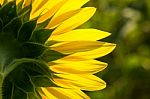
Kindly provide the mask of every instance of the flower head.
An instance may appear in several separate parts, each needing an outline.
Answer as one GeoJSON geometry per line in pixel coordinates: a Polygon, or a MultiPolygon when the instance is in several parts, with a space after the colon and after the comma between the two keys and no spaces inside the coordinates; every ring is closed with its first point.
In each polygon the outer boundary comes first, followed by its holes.
{"type": "Polygon", "coordinates": [[[86,3],[90,0],[87,0],[26,0],[0,0],[0,41],[0,66],[1,74],[2,78],[0,80],[2,91],[2,99],[40,99],[38,98],[46,99],[87,99],[91,98],[81,91],[84,90],[91,91],[100,90],[106,87],[106,83],[101,79],[92,74],[99,72],[107,67],[107,63],[101,62],[95,59],[104,56],[111,52],[115,48],[115,44],[105,42],[97,41],[110,35],[110,33],[95,29],[75,29],[90,19],[94,14],[97,8],[91,7],[81,7],[86,3]]]}

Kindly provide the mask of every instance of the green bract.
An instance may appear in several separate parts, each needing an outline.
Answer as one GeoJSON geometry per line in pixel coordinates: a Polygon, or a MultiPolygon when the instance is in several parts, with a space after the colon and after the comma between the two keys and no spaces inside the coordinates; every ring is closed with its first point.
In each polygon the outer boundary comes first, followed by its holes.
{"type": "MultiPolygon", "coordinates": [[[[41,97],[39,93],[37,92],[40,92],[40,88],[43,87],[55,86],[55,85],[52,80],[52,74],[47,64],[47,62],[49,62],[63,57],[66,56],[58,52],[52,50],[47,46],[46,42],[52,32],[52,30],[48,29],[44,29],[47,23],[46,21],[40,24],[37,24],[37,22],[38,16],[36,19],[30,20],[29,21],[30,15],[31,9],[32,9],[31,5],[27,6],[24,8],[22,8],[23,1],[18,4],[18,6],[16,6],[16,2],[14,1],[10,1],[12,2],[5,3],[1,6],[0,7],[0,89],[0,99],[40,99],[41,97]]],[[[47,42],[51,44],[53,43],[49,42],[47,42]]]]}

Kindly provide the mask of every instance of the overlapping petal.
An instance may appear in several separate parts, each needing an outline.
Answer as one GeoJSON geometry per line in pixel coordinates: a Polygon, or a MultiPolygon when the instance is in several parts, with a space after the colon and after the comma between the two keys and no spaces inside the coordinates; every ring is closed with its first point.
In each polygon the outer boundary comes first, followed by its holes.
{"type": "Polygon", "coordinates": [[[52,20],[53,20],[57,17],[67,12],[79,9],[81,7],[90,0],[79,0],[71,1],[73,0],[68,0],[59,10],[54,16],[52,20]]]}
{"type": "MultiPolygon", "coordinates": [[[[30,5],[32,2],[32,0],[24,0],[24,4],[23,5],[24,7],[30,5]]],[[[33,0],[33,1],[34,1],[35,0],[33,0]]]]}
{"type": "Polygon", "coordinates": [[[73,29],[74,29],[79,26],[81,25],[90,19],[94,14],[96,10],[96,8],[92,7],[84,7],[86,8],[82,8],[81,11],[70,18],[66,20],[61,24],[59,25],[61,26],[59,26],[54,30],[53,35],[58,35],[63,33],[68,32],[73,29]]]}
{"type": "Polygon", "coordinates": [[[73,88],[77,89],[76,88],[81,90],[85,90],[92,91],[104,89],[106,87],[106,83],[101,79],[93,75],[89,74],[54,74],[54,81],[56,84],[65,88],[73,88]]]}
{"type": "MultiPolygon", "coordinates": [[[[50,3],[52,7],[49,9],[45,9],[45,13],[43,12],[45,14],[41,15],[42,16],[38,19],[38,23],[40,23],[50,18],[65,4],[66,1],[67,3],[67,0],[60,0],[62,1],[56,0],[55,2],[54,0],[52,4],[50,1],[50,3]]],[[[33,16],[37,16],[35,15],[39,13],[38,12],[41,12],[39,11],[33,15],[33,16]]],[[[46,6],[50,6],[49,5],[47,2],[48,5],[46,6]]],[[[41,8],[41,10],[42,10],[42,9],[41,8]]]]}
{"type": "Polygon", "coordinates": [[[52,46],[51,45],[51,49],[58,51],[65,54],[71,54],[79,52],[82,52],[89,51],[97,49],[101,47],[104,47],[102,46],[106,43],[102,42],[94,41],[72,41],[70,42],[65,42],[67,43],[64,42],[56,44],[52,46]]]}
{"type": "Polygon", "coordinates": [[[81,91],[77,89],[73,89],[67,88],[69,89],[65,88],[60,88],[54,87],[51,87],[47,88],[42,88],[42,90],[45,94],[46,97],[48,97],[44,99],[90,99],[88,96],[81,91]]]}
{"type": "Polygon", "coordinates": [[[50,68],[51,70],[57,73],[63,73],[78,74],[94,74],[105,69],[107,67],[107,63],[105,63],[95,60],[86,60],[84,61],[77,61],[79,62],[73,61],[58,61],[54,62],[57,64],[53,65],[52,66],[49,62],[50,68]]]}
{"type": "Polygon", "coordinates": [[[48,25],[47,28],[51,28],[59,24],[65,20],[71,17],[76,13],[80,11],[78,9],[83,6],[83,5],[89,1],[90,0],[75,0],[73,3],[72,0],[68,0],[57,12],[52,19],[48,25]]]}
{"type": "Polygon", "coordinates": [[[51,20],[47,26],[47,28],[53,29],[54,28],[55,28],[60,24],[69,18],[73,16],[81,11],[81,9],[76,9],[78,10],[74,10],[64,13],[57,17],[53,20],[51,20]]]}
{"type": "Polygon", "coordinates": [[[117,45],[110,43],[103,42],[97,41],[71,41],[73,42],[64,43],[64,42],[61,44],[62,43],[54,45],[53,44],[52,49],[58,51],[62,53],[68,54],[72,54],[72,56],[80,56],[87,59],[93,59],[104,56],[111,52],[112,52],[112,51],[115,47],[117,45]]]}
{"type": "Polygon", "coordinates": [[[108,43],[104,43],[102,46],[96,49],[90,51],[80,52],[73,54],[71,55],[74,56],[82,56],[83,58],[92,59],[99,58],[108,54],[114,50],[116,46],[116,44],[108,43]]]}
{"type": "Polygon", "coordinates": [[[45,88],[42,88],[42,90],[44,94],[40,95],[42,96],[42,99],[59,99],[57,98],[45,88]]]}

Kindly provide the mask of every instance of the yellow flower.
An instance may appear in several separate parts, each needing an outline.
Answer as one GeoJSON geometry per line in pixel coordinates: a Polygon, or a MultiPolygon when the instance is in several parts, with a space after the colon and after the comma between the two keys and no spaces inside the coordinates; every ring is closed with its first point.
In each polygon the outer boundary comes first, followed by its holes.
{"type": "MultiPolygon", "coordinates": [[[[90,0],[31,0],[16,0],[16,5],[19,6],[20,4],[22,9],[28,6],[32,5],[32,10],[30,11],[30,15],[29,20],[37,20],[37,30],[42,28],[52,30],[52,34],[50,36],[44,44],[49,49],[60,53],[66,56],[59,58],[52,61],[48,61],[47,63],[51,72],[50,72],[52,76],[50,80],[57,86],[52,86],[40,87],[39,92],[43,99],[89,99],[90,97],[85,94],[82,90],[93,91],[100,90],[106,88],[106,83],[101,79],[92,74],[94,74],[103,70],[107,67],[107,63],[101,62],[95,59],[104,56],[110,53],[114,49],[116,45],[111,43],[103,42],[97,40],[99,40],[109,36],[110,33],[95,29],[89,28],[91,29],[75,29],[90,19],[94,14],[97,8],[91,7],[81,7],[90,0]]],[[[0,0],[0,4],[4,5],[8,2],[15,0],[0,0]]],[[[51,57],[56,57],[54,56],[48,56],[51,57]]]]}

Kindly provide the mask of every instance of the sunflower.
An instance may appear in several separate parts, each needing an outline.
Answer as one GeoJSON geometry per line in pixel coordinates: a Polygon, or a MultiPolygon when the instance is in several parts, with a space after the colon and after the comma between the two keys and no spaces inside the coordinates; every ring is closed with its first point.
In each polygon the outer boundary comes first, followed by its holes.
{"type": "Polygon", "coordinates": [[[95,29],[75,29],[87,21],[92,17],[96,10],[96,8],[92,7],[81,7],[86,3],[90,0],[87,0],[25,0],[0,0],[0,99],[90,99],[83,91],[85,90],[90,91],[100,90],[106,88],[106,83],[101,79],[95,76],[94,74],[101,71],[107,67],[107,63],[101,62],[95,59],[104,56],[109,53],[115,48],[115,44],[98,41],[110,35],[110,33],[102,31],[95,29]]]}

